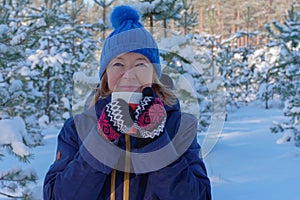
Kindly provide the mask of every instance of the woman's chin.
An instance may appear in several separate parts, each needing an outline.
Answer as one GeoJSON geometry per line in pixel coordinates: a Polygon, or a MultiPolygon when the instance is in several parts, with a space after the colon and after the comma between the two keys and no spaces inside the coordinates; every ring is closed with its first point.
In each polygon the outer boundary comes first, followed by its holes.
{"type": "Polygon", "coordinates": [[[117,92],[141,92],[141,88],[139,87],[125,86],[123,86],[118,88],[114,91],[117,92]]]}

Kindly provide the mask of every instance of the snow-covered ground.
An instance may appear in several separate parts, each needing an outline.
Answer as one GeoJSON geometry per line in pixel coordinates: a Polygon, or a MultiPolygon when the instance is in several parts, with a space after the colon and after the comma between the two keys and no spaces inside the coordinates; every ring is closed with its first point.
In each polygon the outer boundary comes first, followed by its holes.
{"type": "Polygon", "coordinates": [[[211,152],[205,159],[208,171],[212,184],[213,199],[218,200],[228,199],[233,200],[270,200],[300,200],[300,192],[299,188],[300,178],[299,168],[300,164],[300,148],[298,148],[292,143],[286,143],[278,144],[282,135],[270,133],[270,127],[273,121],[279,121],[283,119],[281,110],[277,109],[266,110],[255,106],[251,106],[240,109],[234,113],[230,113],[221,134],[218,142],[211,152]]]}
{"type": "MultiPolygon", "coordinates": [[[[205,161],[212,184],[213,200],[254,200],[265,200],[269,199],[276,200],[298,200],[300,197],[299,183],[300,177],[299,169],[300,163],[300,148],[298,148],[291,143],[276,144],[282,135],[277,135],[270,132],[270,127],[273,121],[278,121],[283,120],[282,111],[276,108],[267,110],[260,108],[256,104],[230,113],[217,143],[209,154],[205,157],[205,161]]],[[[56,140],[58,129],[51,127],[44,131],[45,136],[44,145],[34,149],[34,159],[26,166],[35,168],[40,178],[39,183],[41,186],[45,174],[48,168],[53,161],[55,156],[56,140]]],[[[16,166],[20,166],[16,159],[8,158],[4,158],[1,163],[1,168],[11,168],[16,166]]],[[[41,187],[36,187],[36,196],[41,197],[41,187]]]]}

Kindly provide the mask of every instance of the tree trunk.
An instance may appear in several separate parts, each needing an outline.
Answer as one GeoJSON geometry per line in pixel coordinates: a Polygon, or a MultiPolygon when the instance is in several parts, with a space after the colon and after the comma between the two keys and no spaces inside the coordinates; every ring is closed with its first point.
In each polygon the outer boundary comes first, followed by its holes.
{"type": "MultiPolygon", "coordinates": [[[[106,12],[107,6],[104,5],[103,8],[103,15],[102,16],[103,22],[106,26],[106,14],[107,10],[106,12]]],[[[104,28],[102,34],[102,39],[104,40],[106,36],[106,28],[104,28]]]]}
{"type": "Polygon", "coordinates": [[[167,37],[167,30],[166,32],[167,28],[167,19],[165,19],[163,20],[164,32],[164,37],[167,37]]]}
{"type": "Polygon", "coordinates": [[[34,3],[35,7],[39,8],[40,6],[40,1],[38,0],[34,0],[34,3]]]}
{"type": "Polygon", "coordinates": [[[187,33],[187,25],[188,27],[187,22],[187,10],[184,14],[184,22],[183,33],[184,37],[187,33]]]}
{"type": "Polygon", "coordinates": [[[231,17],[232,21],[231,25],[232,23],[231,30],[231,34],[234,34],[236,31],[236,22],[235,24],[236,18],[236,10],[233,6],[232,10],[232,14],[231,17]]]}
{"type": "Polygon", "coordinates": [[[216,34],[221,34],[222,32],[222,27],[221,29],[222,23],[221,8],[221,4],[220,0],[218,0],[217,5],[217,15],[218,23],[217,21],[218,27],[218,31],[217,29],[218,33],[216,34]]]}
{"type": "Polygon", "coordinates": [[[272,0],[268,0],[267,9],[267,22],[269,23],[271,20],[271,14],[272,0]]]}
{"type": "MultiPolygon", "coordinates": [[[[241,29],[240,24],[240,18],[241,10],[239,7],[237,10],[237,15],[236,22],[237,24],[236,31],[240,31],[240,27],[241,29]]],[[[238,41],[238,47],[241,47],[242,43],[242,38],[239,38],[238,41]]]]}
{"type": "MultiPolygon", "coordinates": [[[[51,121],[50,104],[50,72],[49,67],[48,67],[45,72],[45,76],[47,77],[46,89],[45,93],[46,91],[46,103],[45,114],[49,117],[49,121],[51,121]]],[[[48,51],[48,56],[50,53],[50,45],[49,38],[47,42],[48,42],[47,46],[48,45],[47,49],[48,51]]]]}
{"type": "Polygon", "coordinates": [[[153,13],[151,12],[149,13],[150,27],[150,33],[153,34],[153,29],[154,25],[153,20],[154,22],[153,17],[153,13]]]}
{"type": "Polygon", "coordinates": [[[199,33],[200,33],[204,32],[204,28],[203,23],[204,25],[203,12],[203,8],[201,5],[199,12],[198,20],[199,26],[199,33]]]}
{"type": "Polygon", "coordinates": [[[248,34],[250,31],[250,23],[251,19],[250,12],[250,8],[248,5],[247,10],[247,18],[246,27],[247,35],[245,37],[245,46],[249,46],[250,45],[250,41],[249,34],[248,34]]]}
{"type": "Polygon", "coordinates": [[[68,2],[66,2],[65,5],[65,12],[68,13],[68,2]]]}
{"type": "MultiPolygon", "coordinates": [[[[259,46],[260,44],[261,35],[260,37],[259,34],[256,38],[256,46],[259,46]]],[[[257,17],[257,27],[261,27],[261,22],[260,17],[257,17]]]]}

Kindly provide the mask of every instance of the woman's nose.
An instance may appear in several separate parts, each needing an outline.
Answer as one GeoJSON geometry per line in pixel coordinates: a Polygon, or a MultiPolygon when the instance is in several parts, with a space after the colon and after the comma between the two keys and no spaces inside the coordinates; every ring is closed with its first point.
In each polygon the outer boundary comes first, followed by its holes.
{"type": "Polygon", "coordinates": [[[131,69],[127,69],[123,75],[123,78],[132,79],[136,78],[136,69],[134,68],[129,68],[131,69]]]}

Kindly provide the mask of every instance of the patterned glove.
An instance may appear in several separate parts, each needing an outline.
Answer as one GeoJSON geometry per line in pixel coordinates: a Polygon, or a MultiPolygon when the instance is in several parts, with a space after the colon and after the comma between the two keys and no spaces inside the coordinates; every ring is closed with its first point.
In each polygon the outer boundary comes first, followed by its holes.
{"type": "Polygon", "coordinates": [[[164,106],[162,102],[159,98],[155,98],[153,89],[149,87],[143,89],[143,97],[135,111],[135,125],[138,130],[142,138],[151,138],[153,139],[156,136],[160,135],[164,128],[166,120],[166,112],[164,106]]]}
{"type": "Polygon", "coordinates": [[[159,98],[155,98],[153,88],[148,87],[143,90],[143,97],[140,102],[135,111],[122,99],[117,99],[106,105],[98,121],[98,129],[101,135],[107,139],[113,141],[119,138],[121,134],[125,134],[131,132],[133,128],[138,130],[139,134],[142,138],[150,138],[152,139],[156,136],[160,135],[164,128],[166,120],[166,112],[164,106],[162,102],[159,98]]]}
{"type": "Polygon", "coordinates": [[[133,125],[133,121],[131,115],[133,115],[133,111],[132,110],[126,102],[122,99],[116,99],[110,103],[106,105],[106,106],[103,110],[101,115],[98,121],[98,129],[101,135],[107,139],[111,141],[113,141],[117,139],[122,135],[119,134],[124,134],[128,132],[132,126],[133,125]]]}

